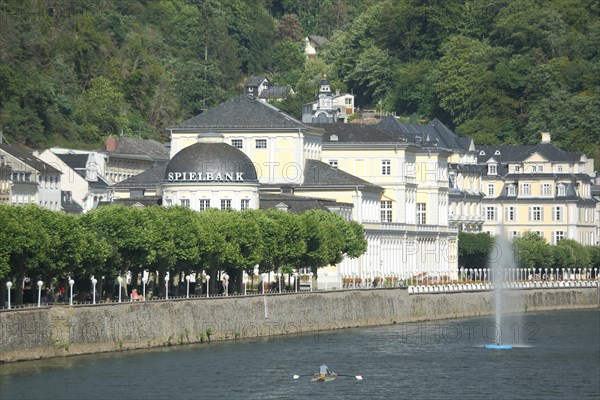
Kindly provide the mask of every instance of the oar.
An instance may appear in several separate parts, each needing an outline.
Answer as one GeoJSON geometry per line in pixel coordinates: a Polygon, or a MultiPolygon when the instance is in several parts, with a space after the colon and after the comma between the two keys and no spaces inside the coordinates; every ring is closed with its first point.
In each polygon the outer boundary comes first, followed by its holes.
{"type": "Polygon", "coordinates": [[[359,375],[355,375],[339,374],[334,374],[338,376],[349,377],[353,377],[357,379],[358,380],[363,380],[363,377],[359,375]]]}
{"type": "Polygon", "coordinates": [[[301,378],[299,377],[312,376],[316,375],[314,374],[303,374],[301,375],[293,375],[293,379],[295,380],[301,378]]]}

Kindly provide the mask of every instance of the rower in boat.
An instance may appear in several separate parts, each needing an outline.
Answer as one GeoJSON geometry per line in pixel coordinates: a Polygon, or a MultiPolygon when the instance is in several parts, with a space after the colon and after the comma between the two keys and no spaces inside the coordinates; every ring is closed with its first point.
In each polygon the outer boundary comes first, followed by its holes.
{"type": "Polygon", "coordinates": [[[313,379],[319,381],[325,381],[328,377],[334,377],[337,375],[329,369],[326,364],[322,364],[319,368],[318,378],[313,379]]]}

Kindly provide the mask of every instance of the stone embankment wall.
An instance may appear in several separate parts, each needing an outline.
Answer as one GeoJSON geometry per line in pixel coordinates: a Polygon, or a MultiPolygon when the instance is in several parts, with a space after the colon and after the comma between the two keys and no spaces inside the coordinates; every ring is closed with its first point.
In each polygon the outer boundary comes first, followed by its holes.
{"type": "MultiPolygon", "coordinates": [[[[246,296],[186,299],[163,301],[117,303],[77,306],[58,306],[0,311],[0,362],[5,362],[61,356],[124,350],[219,340],[245,339],[275,335],[295,335],[306,332],[385,324],[489,315],[494,312],[494,293],[489,291],[449,293],[409,294],[405,288],[356,290],[257,296],[246,296]]],[[[598,288],[561,288],[553,289],[508,290],[503,295],[503,310],[510,313],[552,310],[591,308],[598,307],[598,288]]]]}

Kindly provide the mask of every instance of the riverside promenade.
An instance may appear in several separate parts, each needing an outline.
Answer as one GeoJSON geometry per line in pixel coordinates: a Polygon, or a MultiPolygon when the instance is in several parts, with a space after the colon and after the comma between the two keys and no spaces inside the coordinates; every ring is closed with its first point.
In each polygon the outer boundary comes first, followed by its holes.
{"type": "MultiPolygon", "coordinates": [[[[206,297],[185,297],[136,302],[59,305],[0,310],[0,362],[6,362],[44,358],[225,340],[257,340],[273,335],[297,335],[317,331],[328,331],[353,327],[393,324],[407,322],[483,316],[494,314],[494,294],[491,283],[472,282],[430,285],[426,284],[404,287],[360,288],[351,287],[342,290],[312,291],[206,297]]],[[[596,280],[569,280],[565,281],[534,281],[505,283],[503,293],[503,310],[507,313],[522,313],[539,311],[598,308],[600,291],[596,280]]]]}

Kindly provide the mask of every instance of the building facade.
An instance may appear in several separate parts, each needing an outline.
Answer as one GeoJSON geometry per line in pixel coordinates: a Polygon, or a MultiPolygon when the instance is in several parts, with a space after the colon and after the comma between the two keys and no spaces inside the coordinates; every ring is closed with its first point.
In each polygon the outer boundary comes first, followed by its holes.
{"type": "Polygon", "coordinates": [[[483,167],[482,180],[482,189],[485,195],[483,202],[484,231],[494,234],[504,234],[511,238],[519,236],[526,231],[536,232],[550,243],[555,244],[564,239],[573,239],[584,245],[594,245],[598,243],[597,200],[593,198],[592,191],[594,172],[593,159],[589,159],[581,153],[563,151],[551,143],[550,133],[543,132],[540,144],[529,146],[478,146],[478,162],[483,167]]]}

